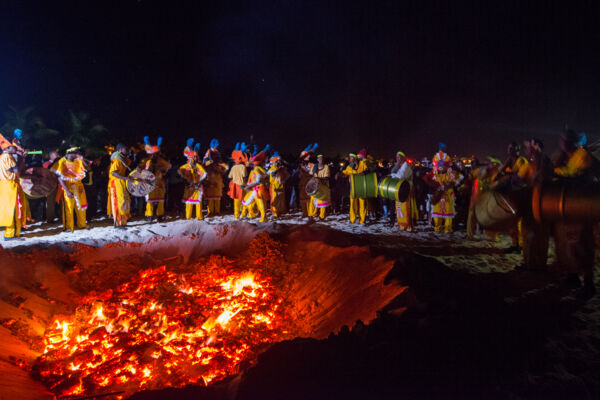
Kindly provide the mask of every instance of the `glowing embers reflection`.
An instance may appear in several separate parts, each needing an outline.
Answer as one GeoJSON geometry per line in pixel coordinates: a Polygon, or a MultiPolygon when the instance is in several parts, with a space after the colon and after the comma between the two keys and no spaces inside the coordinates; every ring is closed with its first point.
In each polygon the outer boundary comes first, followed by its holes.
{"type": "Polygon", "coordinates": [[[45,334],[45,349],[35,370],[53,392],[60,395],[86,394],[122,390],[129,394],[142,389],[155,389],[170,386],[177,387],[192,383],[204,384],[237,373],[242,361],[250,361],[270,343],[286,338],[285,323],[287,319],[282,306],[282,299],[276,296],[271,278],[258,272],[235,270],[223,257],[213,256],[207,263],[176,272],[163,267],[141,271],[137,277],[113,290],[86,297],[73,316],[57,319],[45,334]]]}

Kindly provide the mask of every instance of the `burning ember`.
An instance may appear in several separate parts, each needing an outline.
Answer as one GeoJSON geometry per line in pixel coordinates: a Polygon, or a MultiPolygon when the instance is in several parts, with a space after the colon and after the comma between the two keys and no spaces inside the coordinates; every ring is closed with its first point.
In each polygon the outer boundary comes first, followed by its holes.
{"type": "Polygon", "coordinates": [[[287,337],[282,301],[275,293],[271,277],[255,272],[235,270],[225,258],[214,256],[207,263],[182,270],[168,270],[166,266],[141,271],[138,276],[114,289],[86,297],[73,316],[57,319],[44,335],[45,349],[35,371],[54,393],[61,395],[90,394],[109,391],[123,391],[128,394],[144,389],[156,389],[169,386],[178,387],[191,383],[206,384],[237,373],[242,361],[250,362],[269,344],[287,337]]]}

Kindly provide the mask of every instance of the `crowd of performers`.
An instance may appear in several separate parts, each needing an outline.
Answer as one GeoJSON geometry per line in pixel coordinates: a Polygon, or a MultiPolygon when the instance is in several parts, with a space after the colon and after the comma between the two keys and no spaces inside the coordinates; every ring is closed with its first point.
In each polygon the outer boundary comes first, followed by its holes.
{"type": "MultiPolygon", "coordinates": [[[[478,228],[474,212],[475,199],[480,191],[500,188],[527,193],[536,183],[559,178],[586,181],[597,180],[597,161],[588,147],[585,135],[566,130],[560,137],[560,154],[551,162],[540,139],[526,140],[523,145],[510,143],[505,161],[491,158],[481,165],[474,159],[470,166],[452,159],[442,142],[428,166],[415,166],[401,150],[390,161],[374,160],[366,148],[338,160],[329,160],[318,152],[318,143],[308,145],[295,160],[285,160],[268,145],[260,152],[256,146],[238,142],[228,158],[222,156],[218,139],[213,139],[202,156],[200,144],[189,138],[183,149],[182,156],[173,158],[173,165],[161,151],[162,137],[152,144],[150,137],[144,137],[143,151],[119,143],[110,155],[89,160],[83,157],[83,149],[72,147],[63,149],[62,158],[57,151],[50,152],[48,160],[41,165],[57,174],[59,185],[41,204],[32,205],[20,186],[19,175],[26,168],[35,164],[21,147],[18,129],[12,141],[3,139],[0,161],[0,226],[5,226],[4,241],[18,238],[33,216],[52,222],[59,209],[65,230],[86,229],[86,217],[96,217],[104,202],[116,229],[125,229],[130,216],[143,214],[149,221],[162,220],[166,209],[184,212],[185,218],[201,220],[222,214],[225,209],[233,209],[234,219],[258,219],[259,223],[279,218],[292,209],[299,209],[303,218],[326,221],[329,213],[348,213],[350,223],[364,224],[381,218],[402,230],[413,231],[418,220],[427,221],[436,232],[449,233],[461,226],[465,227],[468,238],[473,239],[478,228]],[[409,195],[403,202],[356,196],[350,183],[353,176],[374,174],[380,178],[390,176],[410,183],[409,195]],[[144,183],[139,172],[149,170],[155,178],[154,189],[143,198],[131,196],[127,186],[144,183]]],[[[537,270],[546,268],[549,238],[553,235],[558,261],[564,266],[573,282],[579,281],[578,273],[583,272],[583,289],[587,296],[593,295],[594,222],[560,222],[549,225],[534,220],[531,210],[523,210],[513,227],[503,232],[484,231],[493,241],[501,234],[509,234],[513,245],[506,252],[523,253],[522,269],[537,270]]]]}

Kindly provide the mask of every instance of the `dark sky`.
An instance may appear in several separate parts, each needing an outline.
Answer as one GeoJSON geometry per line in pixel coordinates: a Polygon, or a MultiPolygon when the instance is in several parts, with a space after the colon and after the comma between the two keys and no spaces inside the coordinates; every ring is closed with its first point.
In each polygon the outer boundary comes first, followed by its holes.
{"type": "Polygon", "coordinates": [[[255,135],[260,144],[269,143],[280,151],[297,153],[310,142],[318,140],[325,155],[357,150],[367,145],[377,155],[393,154],[398,148],[415,156],[432,155],[439,140],[446,141],[452,154],[502,155],[508,140],[537,136],[545,140],[550,148],[555,147],[556,137],[565,123],[597,137],[600,132],[600,15],[593,1],[577,7],[552,1],[536,2],[455,2],[353,1],[203,2],[121,0],[112,7],[106,2],[44,2],[44,7],[21,1],[2,7],[0,19],[0,108],[33,106],[51,124],[59,125],[66,110],[85,110],[101,120],[114,133],[124,138],[161,134],[172,143],[195,135],[206,147],[211,137],[219,137],[224,145],[255,135]]]}

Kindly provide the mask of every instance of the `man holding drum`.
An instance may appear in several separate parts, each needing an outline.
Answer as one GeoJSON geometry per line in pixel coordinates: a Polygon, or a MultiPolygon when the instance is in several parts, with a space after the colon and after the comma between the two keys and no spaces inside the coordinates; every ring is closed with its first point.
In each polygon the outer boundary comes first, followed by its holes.
{"type": "Polygon", "coordinates": [[[115,151],[111,156],[111,162],[109,170],[108,195],[107,214],[113,216],[114,224],[115,228],[120,229],[124,229],[130,214],[130,196],[127,187],[127,182],[135,180],[127,176],[128,171],[130,171],[131,160],[127,156],[129,149],[123,144],[118,144],[115,151]]]}
{"type": "Polygon", "coordinates": [[[76,215],[77,228],[82,229],[86,228],[86,212],[88,205],[85,190],[82,181],[85,177],[88,166],[84,163],[83,158],[79,153],[79,147],[72,147],[66,150],[66,155],[53,165],[52,169],[58,177],[58,181],[63,191],[63,207],[62,211],[63,229],[64,230],[73,232],[75,226],[74,215],[76,215]]]}
{"type": "MultiPolygon", "coordinates": [[[[326,213],[326,209],[330,204],[330,191],[329,186],[330,170],[328,165],[324,163],[324,158],[322,154],[317,155],[317,162],[311,169],[310,174],[319,182],[317,193],[311,194],[310,202],[311,206],[309,209],[309,217],[316,217],[318,210],[319,217],[322,221],[325,220],[326,213]]],[[[307,183],[307,191],[309,187],[307,183]]]]}
{"type": "Polygon", "coordinates": [[[203,220],[202,205],[202,200],[203,192],[202,181],[206,179],[207,175],[206,171],[198,161],[200,147],[200,143],[196,143],[192,150],[193,138],[187,141],[188,146],[184,149],[184,154],[187,159],[187,163],[181,166],[178,170],[179,175],[183,178],[186,183],[184,191],[183,202],[186,206],[186,219],[190,220],[192,217],[194,206],[196,210],[196,220],[203,220]]]}

